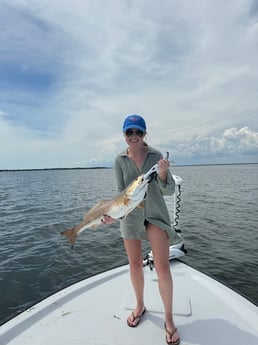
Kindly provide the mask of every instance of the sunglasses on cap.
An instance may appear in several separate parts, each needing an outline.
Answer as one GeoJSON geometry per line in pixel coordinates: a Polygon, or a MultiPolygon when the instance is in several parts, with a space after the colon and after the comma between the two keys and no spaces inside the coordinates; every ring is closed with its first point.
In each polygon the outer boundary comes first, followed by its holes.
{"type": "Polygon", "coordinates": [[[139,137],[142,137],[144,134],[144,132],[138,129],[135,130],[131,129],[127,129],[125,133],[127,137],[131,137],[131,136],[135,135],[139,137]]]}

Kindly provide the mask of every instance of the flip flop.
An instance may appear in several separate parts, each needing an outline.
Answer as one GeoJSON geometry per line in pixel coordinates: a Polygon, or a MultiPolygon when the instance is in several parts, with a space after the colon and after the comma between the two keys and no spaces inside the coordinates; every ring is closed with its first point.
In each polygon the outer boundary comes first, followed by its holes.
{"type": "Polygon", "coordinates": [[[133,318],[133,320],[131,321],[130,322],[127,318],[127,325],[130,327],[134,327],[138,326],[138,325],[140,322],[141,318],[144,314],[146,311],[146,307],[144,307],[144,308],[141,314],[140,314],[136,316],[135,316],[133,312],[131,314],[133,318]]]}
{"type": "Polygon", "coordinates": [[[177,332],[177,328],[175,328],[172,332],[168,331],[167,326],[166,328],[166,323],[165,321],[164,325],[166,333],[166,341],[168,345],[178,345],[180,342],[180,338],[179,338],[175,341],[173,342],[172,340],[170,341],[167,340],[167,335],[171,336],[170,337],[171,339],[176,332],[177,332]]]}

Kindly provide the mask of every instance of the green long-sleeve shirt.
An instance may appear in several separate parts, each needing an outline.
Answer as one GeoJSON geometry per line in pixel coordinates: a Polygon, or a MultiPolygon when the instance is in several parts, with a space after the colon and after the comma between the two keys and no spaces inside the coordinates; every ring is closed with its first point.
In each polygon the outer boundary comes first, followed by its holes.
{"type": "MultiPolygon", "coordinates": [[[[121,220],[121,233],[123,238],[130,239],[139,239],[146,238],[146,230],[144,224],[146,221],[155,225],[166,231],[169,237],[177,236],[174,230],[172,230],[169,215],[163,195],[173,195],[175,188],[175,183],[170,172],[168,170],[166,181],[161,180],[158,176],[149,184],[148,189],[147,196],[144,202],[144,208],[136,208],[125,218],[121,220]]],[[[117,185],[119,192],[125,188],[138,176],[146,172],[162,158],[162,154],[157,150],[149,146],[146,158],[141,170],[139,171],[134,162],[129,157],[126,149],[117,156],[115,160],[115,172],[117,185]]]]}

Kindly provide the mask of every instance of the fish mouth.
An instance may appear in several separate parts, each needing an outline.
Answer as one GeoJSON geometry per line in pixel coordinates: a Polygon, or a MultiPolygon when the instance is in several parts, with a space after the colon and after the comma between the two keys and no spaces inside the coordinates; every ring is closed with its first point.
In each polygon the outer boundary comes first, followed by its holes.
{"type": "Polygon", "coordinates": [[[145,176],[144,174],[143,180],[144,178],[148,184],[157,176],[157,172],[155,171],[154,171],[146,177],[145,176]]]}
{"type": "Polygon", "coordinates": [[[157,176],[158,170],[158,164],[155,164],[150,170],[143,175],[143,179],[146,179],[148,182],[149,184],[153,179],[153,178],[157,176]]]}
{"type": "Polygon", "coordinates": [[[147,183],[148,185],[153,179],[154,178],[155,178],[157,174],[156,171],[154,171],[150,173],[151,172],[149,172],[143,175],[140,182],[139,181],[140,186],[142,184],[143,187],[145,187],[147,183]]]}

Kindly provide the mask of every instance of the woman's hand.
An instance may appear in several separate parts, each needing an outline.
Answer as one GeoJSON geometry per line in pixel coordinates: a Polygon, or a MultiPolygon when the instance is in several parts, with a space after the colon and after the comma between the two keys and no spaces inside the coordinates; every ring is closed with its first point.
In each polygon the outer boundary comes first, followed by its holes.
{"type": "Polygon", "coordinates": [[[167,172],[169,168],[170,164],[170,162],[166,159],[160,159],[158,162],[158,172],[159,170],[158,174],[161,179],[165,181],[167,177],[167,172]]]}
{"type": "Polygon", "coordinates": [[[107,224],[111,224],[115,222],[115,219],[105,214],[104,214],[101,220],[102,224],[109,225],[107,224]]]}

